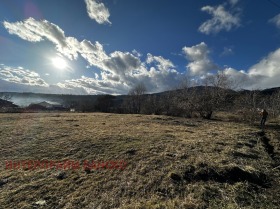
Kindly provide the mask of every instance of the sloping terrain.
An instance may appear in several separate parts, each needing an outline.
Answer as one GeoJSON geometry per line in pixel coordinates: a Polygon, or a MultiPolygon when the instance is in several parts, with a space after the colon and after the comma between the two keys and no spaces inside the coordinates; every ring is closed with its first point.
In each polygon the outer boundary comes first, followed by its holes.
{"type": "Polygon", "coordinates": [[[5,208],[280,208],[280,145],[279,122],[269,123],[265,133],[260,131],[258,127],[239,123],[214,120],[189,119],[161,116],[126,115],[94,113],[90,114],[66,113],[36,113],[32,114],[0,114],[0,158],[1,162],[0,173],[0,207],[5,208]],[[52,169],[44,167],[24,167],[22,162],[48,161],[61,162],[68,161],[80,162],[76,167],[53,167],[52,169]],[[104,168],[90,167],[84,168],[85,160],[99,162],[121,161],[126,163],[124,167],[104,168]]]}

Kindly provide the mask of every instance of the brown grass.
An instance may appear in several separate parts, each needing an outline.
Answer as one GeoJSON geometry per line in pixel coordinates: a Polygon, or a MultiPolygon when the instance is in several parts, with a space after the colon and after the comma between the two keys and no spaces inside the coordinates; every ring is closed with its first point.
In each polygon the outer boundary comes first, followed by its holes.
{"type": "Polygon", "coordinates": [[[279,144],[279,126],[277,122],[269,124],[264,137],[258,127],[239,123],[214,120],[211,121],[160,116],[126,115],[93,113],[89,114],[73,113],[34,113],[32,114],[0,114],[0,159],[2,163],[0,170],[0,207],[7,208],[280,208],[280,191],[279,144]],[[10,160],[18,161],[23,160],[51,160],[62,161],[67,160],[79,161],[82,165],[84,160],[106,161],[111,160],[123,160],[128,163],[124,170],[116,169],[104,169],[85,171],[81,168],[76,170],[39,169],[35,170],[22,169],[18,170],[5,170],[5,161],[10,160]],[[268,152],[267,144],[273,147],[273,155],[268,152]]]}

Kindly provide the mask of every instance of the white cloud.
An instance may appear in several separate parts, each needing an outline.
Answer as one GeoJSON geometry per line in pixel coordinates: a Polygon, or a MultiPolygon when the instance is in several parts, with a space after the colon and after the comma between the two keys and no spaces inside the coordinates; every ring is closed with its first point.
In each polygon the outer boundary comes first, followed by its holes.
{"type": "Polygon", "coordinates": [[[133,50],[132,51],[132,52],[135,56],[139,57],[139,58],[143,56],[142,54],[135,49],[133,50]]]}
{"type": "Polygon", "coordinates": [[[146,63],[141,63],[137,57],[131,57],[131,55],[127,53],[117,52],[110,56],[113,58],[108,60],[108,66],[112,71],[102,71],[100,76],[95,76],[95,78],[91,78],[83,76],[78,79],[67,80],[58,84],[58,86],[65,89],[65,88],[74,90],[75,89],[82,89],[86,92],[92,94],[126,94],[135,83],[143,82],[146,86],[149,92],[158,92],[163,91],[168,89],[172,86],[175,86],[178,82],[181,74],[176,71],[172,62],[159,56],[155,56],[148,54],[146,63]]]}
{"type": "Polygon", "coordinates": [[[169,60],[165,59],[161,56],[153,56],[153,55],[149,53],[147,54],[147,58],[146,62],[149,64],[153,63],[157,63],[156,65],[159,70],[163,72],[163,71],[167,72],[171,69],[174,69],[175,67],[173,63],[169,60]]]}
{"type": "Polygon", "coordinates": [[[219,55],[222,56],[228,56],[234,54],[234,52],[232,48],[228,47],[224,47],[223,52],[219,55]]]}
{"type": "Polygon", "coordinates": [[[25,40],[33,42],[37,42],[42,41],[45,39],[52,42],[56,47],[57,51],[70,59],[77,59],[79,54],[84,58],[92,65],[99,67],[101,67],[100,61],[109,58],[104,51],[102,46],[98,41],[93,44],[89,40],[84,40],[80,42],[74,37],[66,37],[63,30],[58,26],[45,20],[36,20],[32,18],[27,19],[19,22],[11,23],[4,21],[4,26],[10,34],[14,34],[25,40]],[[32,39],[33,36],[30,36],[31,33],[36,38],[32,39]]]}
{"type": "MultiPolygon", "coordinates": [[[[280,75],[280,48],[270,53],[262,59],[257,63],[248,69],[244,70],[239,70],[229,67],[223,69],[211,61],[208,56],[210,52],[206,44],[203,42],[199,44],[191,47],[184,47],[183,51],[186,56],[186,58],[190,61],[187,67],[190,71],[192,76],[199,76],[203,79],[204,76],[215,73],[219,70],[223,70],[232,79],[234,84],[240,88],[251,89],[262,89],[275,87],[279,87],[280,75]]],[[[225,48],[224,52],[232,53],[232,50],[228,50],[228,48],[225,48]]]]}
{"type": "Polygon", "coordinates": [[[8,23],[10,22],[4,21],[3,24],[6,29],[7,29],[10,34],[15,34],[19,36],[21,38],[28,41],[34,42],[38,42],[43,40],[42,36],[37,34],[36,31],[32,30],[30,30],[30,27],[32,27],[32,20],[34,20],[35,19],[31,18],[29,19],[28,19],[24,22],[8,23]]]}
{"type": "MultiPolygon", "coordinates": [[[[131,58],[129,54],[119,52],[109,56],[114,57],[112,62],[118,66],[110,67],[109,64],[110,71],[102,71],[99,76],[95,76],[95,78],[91,78],[83,76],[79,79],[67,80],[58,84],[59,87],[70,90],[74,92],[79,91],[94,94],[106,93],[113,94],[126,94],[133,85],[138,82],[143,82],[147,87],[150,92],[156,92],[163,91],[172,87],[176,86],[184,74],[179,73],[171,61],[160,56],[155,56],[151,54],[147,54],[146,61],[139,63],[137,57],[131,58]],[[122,71],[120,66],[122,66],[127,70],[122,71]],[[121,57],[126,55],[129,55],[126,59],[121,57]],[[114,60],[121,59],[120,63],[114,60]],[[129,68],[134,65],[138,68],[129,68]]],[[[228,67],[223,70],[240,88],[252,89],[267,88],[279,86],[280,74],[280,48],[270,54],[259,62],[251,67],[248,71],[238,70],[228,67]]],[[[183,50],[190,62],[187,67],[189,68],[194,76],[203,76],[210,74],[210,70],[217,69],[222,70],[208,58],[209,50],[206,44],[203,42],[191,47],[184,47],[183,50]]]]}
{"type": "Polygon", "coordinates": [[[15,34],[24,39],[30,41],[28,34],[33,33],[39,37],[36,41],[48,40],[55,44],[57,51],[71,59],[76,59],[79,55],[87,61],[89,65],[99,68],[101,72],[99,78],[92,78],[82,77],[79,79],[74,79],[59,83],[58,86],[63,89],[73,90],[77,89],[78,92],[97,93],[127,93],[130,87],[139,82],[144,82],[149,90],[149,91],[154,92],[162,91],[177,83],[179,74],[176,70],[174,65],[171,61],[159,56],[147,55],[147,59],[144,63],[140,59],[141,55],[134,49],[132,53],[117,51],[107,54],[99,42],[92,43],[88,40],[84,40],[80,42],[74,37],[66,37],[63,30],[56,25],[45,20],[38,21],[30,18],[22,22],[11,23],[5,22],[4,26],[11,34],[15,34]]]}
{"type": "Polygon", "coordinates": [[[126,53],[118,51],[111,53],[109,58],[103,61],[104,65],[104,69],[106,69],[111,72],[120,76],[124,76],[127,74],[132,73],[132,71],[137,69],[140,67],[141,63],[140,59],[139,58],[134,56],[134,55],[127,52],[126,53]]]}
{"type": "Polygon", "coordinates": [[[92,78],[83,76],[82,77],[78,79],[74,79],[63,81],[65,82],[58,83],[58,86],[64,89],[68,89],[74,91],[76,91],[76,89],[82,89],[85,93],[90,94],[119,94],[126,93],[127,89],[122,83],[118,82],[113,82],[111,79],[110,81],[106,80],[97,80],[96,78],[92,78]]]}
{"type": "Polygon", "coordinates": [[[172,87],[174,87],[179,84],[178,83],[182,74],[177,71],[174,65],[170,60],[166,59],[161,56],[153,56],[153,55],[149,53],[146,60],[146,64],[150,67],[148,71],[143,73],[144,74],[148,76],[147,78],[149,78],[150,88],[155,90],[162,91],[172,87]]]}
{"type": "MultiPolygon", "coordinates": [[[[239,70],[229,67],[224,68],[223,70],[226,74],[230,76],[234,83],[238,85],[239,88],[252,89],[259,89],[270,88],[279,86],[280,76],[280,48],[269,54],[257,63],[248,69],[244,70],[239,70]]],[[[192,76],[199,76],[202,78],[208,74],[212,74],[217,72],[217,70],[222,70],[222,68],[218,66],[210,60],[208,56],[210,52],[206,44],[203,42],[191,47],[184,47],[183,51],[189,61],[187,67],[190,71],[192,76]]]]}
{"type": "Polygon", "coordinates": [[[122,74],[126,71],[139,67],[140,63],[139,58],[130,53],[126,52],[125,53],[117,51],[107,55],[102,46],[99,42],[92,43],[88,40],[84,40],[80,42],[74,37],[66,37],[63,30],[58,26],[45,20],[38,21],[32,18],[29,18],[24,21],[12,23],[4,22],[4,26],[9,32],[9,33],[17,35],[21,38],[28,41],[34,41],[29,38],[29,34],[32,33],[37,36],[36,41],[42,41],[45,39],[50,41],[55,44],[57,51],[70,59],[77,59],[79,55],[85,59],[91,66],[95,66],[103,70],[112,72],[122,74]]]}
{"type": "MultiPolygon", "coordinates": [[[[201,33],[210,34],[216,34],[223,30],[228,31],[235,27],[239,27],[240,25],[240,15],[239,11],[233,8],[230,12],[225,9],[226,4],[224,5],[219,5],[215,7],[211,6],[205,6],[201,8],[201,11],[206,12],[211,15],[212,15],[212,18],[206,21],[200,25],[199,30],[201,33]]],[[[232,5],[236,5],[237,1],[230,1],[232,5]]]]}
{"type": "Polygon", "coordinates": [[[42,41],[45,39],[50,41],[54,44],[55,44],[57,50],[61,53],[66,56],[70,59],[74,59],[77,58],[77,52],[75,46],[69,41],[71,40],[72,42],[74,38],[66,38],[64,34],[64,31],[56,25],[47,21],[48,20],[42,20],[38,21],[31,17],[25,20],[13,23],[10,23],[6,21],[3,22],[4,27],[7,29],[10,34],[14,34],[25,40],[33,42],[37,42],[42,41]]]}
{"type": "Polygon", "coordinates": [[[275,51],[268,54],[268,56],[264,58],[258,63],[254,65],[249,69],[249,73],[255,75],[261,75],[270,77],[279,76],[280,76],[280,48],[275,51]]]}
{"type": "Polygon", "coordinates": [[[229,3],[233,6],[234,6],[240,1],[238,0],[229,0],[229,3]]]}
{"type": "Polygon", "coordinates": [[[111,21],[110,23],[109,18],[110,14],[108,8],[107,9],[103,3],[99,3],[95,0],[85,0],[86,5],[87,9],[87,12],[90,18],[95,20],[97,23],[102,24],[108,23],[111,24],[111,21]]]}
{"type": "Polygon", "coordinates": [[[77,48],[77,50],[84,59],[88,61],[88,62],[91,66],[95,66],[101,69],[103,69],[104,68],[103,61],[107,59],[109,59],[109,57],[104,50],[102,45],[98,42],[96,41],[94,44],[87,40],[83,40],[79,45],[77,48]]]}
{"type": "Polygon", "coordinates": [[[203,42],[200,43],[200,44],[190,47],[183,47],[183,52],[186,56],[186,58],[190,61],[188,65],[187,64],[187,69],[189,70],[192,75],[203,75],[213,70],[217,70],[218,68],[218,66],[211,61],[208,56],[209,52],[210,52],[207,45],[203,42]]]}
{"type": "Polygon", "coordinates": [[[30,86],[34,86],[49,87],[49,85],[41,78],[39,74],[33,71],[20,67],[16,67],[16,68],[3,65],[1,65],[0,68],[0,79],[9,82],[16,83],[30,86]]]}
{"type": "Polygon", "coordinates": [[[275,87],[279,87],[280,75],[280,48],[275,51],[270,53],[264,58],[259,62],[251,67],[249,69],[247,72],[241,70],[241,71],[236,70],[231,68],[227,68],[226,67],[225,72],[232,77],[232,79],[237,81],[243,88],[252,89],[262,89],[275,87]]]}
{"type": "Polygon", "coordinates": [[[225,74],[229,76],[229,77],[232,81],[234,87],[238,89],[240,88],[243,89],[257,89],[261,87],[258,85],[264,78],[263,76],[259,76],[250,74],[246,72],[243,70],[237,70],[233,68],[227,67],[229,68],[224,69],[225,74]]]}
{"type": "Polygon", "coordinates": [[[275,24],[277,28],[280,28],[280,14],[277,15],[268,21],[271,23],[275,24]]]}
{"type": "MultiPolygon", "coordinates": [[[[79,55],[86,60],[90,66],[94,66],[100,69],[100,73],[92,78],[83,76],[79,79],[75,79],[63,81],[57,84],[50,85],[45,82],[36,72],[24,69],[20,67],[14,68],[8,67],[3,64],[0,65],[0,78],[2,83],[5,81],[7,85],[11,84],[20,85],[23,89],[32,88],[32,91],[36,91],[46,92],[50,91],[60,93],[74,93],[78,94],[93,93],[126,94],[132,86],[139,82],[144,82],[150,92],[156,92],[163,91],[177,85],[182,74],[177,71],[175,66],[171,61],[160,56],[155,56],[151,54],[147,54],[146,60],[142,61],[139,53],[135,50],[132,53],[117,51],[107,54],[101,44],[97,41],[93,43],[87,40],[78,41],[75,37],[66,37],[63,30],[58,26],[45,20],[38,21],[32,18],[29,18],[23,21],[12,23],[5,21],[3,26],[12,34],[14,34],[25,40],[32,42],[37,42],[47,40],[54,44],[58,52],[70,59],[77,59],[79,55]]],[[[241,81],[246,88],[266,88],[279,86],[280,74],[280,49],[278,49],[250,68],[247,73],[243,71],[239,71],[228,67],[225,71],[236,79],[241,81]]],[[[184,47],[183,51],[186,57],[189,61],[187,67],[192,76],[202,76],[211,73],[221,69],[209,57],[210,52],[206,44],[203,42],[199,44],[191,47],[184,47]]],[[[225,53],[230,53],[231,49],[225,48],[225,53]]]]}
{"type": "Polygon", "coordinates": [[[280,76],[280,48],[270,53],[258,63],[252,66],[248,71],[249,75],[257,76],[261,76],[264,78],[257,84],[255,84],[260,86],[260,88],[269,88],[279,86],[280,76]]]}

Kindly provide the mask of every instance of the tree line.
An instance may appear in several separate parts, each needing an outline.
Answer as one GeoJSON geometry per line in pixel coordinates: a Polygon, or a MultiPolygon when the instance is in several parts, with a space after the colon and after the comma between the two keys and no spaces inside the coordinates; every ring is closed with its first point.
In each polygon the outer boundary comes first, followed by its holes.
{"type": "MultiPolygon", "coordinates": [[[[237,91],[239,84],[235,82],[223,72],[216,73],[218,74],[206,76],[200,84],[195,83],[190,78],[186,77],[180,82],[176,88],[161,93],[151,94],[147,94],[148,90],[144,83],[139,83],[130,89],[127,95],[120,96],[104,95],[100,95],[94,98],[86,96],[81,99],[75,99],[69,95],[64,100],[64,107],[73,108],[80,112],[104,112],[128,114],[148,114],[163,115],[192,118],[193,117],[200,117],[206,119],[212,119],[215,112],[224,112],[235,113],[239,119],[244,121],[253,122],[259,117],[258,112],[262,109],[267,109],[271,117],[278,117],[280,114],[280,87],[277,91],[266,92],[258,90],[239,90],[237,91]]],[[[1,101],[6,101],[11,100],[11,95],[5,94],[0,97],[1,101]]],[[[0,110],[3,106],[4,102],[0,103],[0,110]]]]}
{"type": "Polygon", "coordinates": [[[144,94],[148,91],[143,83],[138,84],[130,90],[122,105],[123,113],[167,115],[172,116],[186,117],[190,118],[195,117],[200,117],[206,119],[210,119],[213,117],[213,113],[219,111],[233,113],[237,115],[236,119],[254,123],[259,117],[259,113],[261,109],[266,109],[270,113],[270,117],[272,118],[280,116],[280,88],[276,91],[264,93],[263,91],[257,90],[237,90],[239,85],[223,72],[219,72],[218,74],[205,77],[201,85],[197,86],[188,78],[183,79],[176,89],[175,89],[158,94],[144,94]]]}

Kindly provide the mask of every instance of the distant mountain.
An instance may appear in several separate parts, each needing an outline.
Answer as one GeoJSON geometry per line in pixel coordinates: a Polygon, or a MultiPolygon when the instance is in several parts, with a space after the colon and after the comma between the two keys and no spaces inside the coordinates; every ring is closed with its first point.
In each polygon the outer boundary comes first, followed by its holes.
{"type": "MultiPolygon", "coordinates": [[[[66,106],[70,106],[74,104],[82,103],[85,104],[94,103],[96,100],[105,95],[75,95],[53,94],[45,94],[26,92],[21,93],[19,92],[0,92],[0,99],[3,95],[7,94],[12,96],[11,97],[10,101],[17,105],[22,107],[26,107],[31,104],[37,104],[41,102],[45,102],[46,101],[50,103],[55,103],[60,104],[66,106]]],[[[263,95],[270,95],[278,91],[280,91],[280,87],[275,87],[277,88],[272,88],[261,90],[257,90],[263,95]]],[[[172,92],[173,93],[178,93],[184,90],[180,89],[177,89],[179,90],[174,90],[161,92],[152,94],[150,95],[155,95],[160,96],[165,95],[172,92]]],[[[126,96],[127,95],[121,95],[117,96],[111,96],[115,103],[120,104],[126,96]]],[[[234,95],[242,94],[250,92],[250,90],[244,90],[238,91],[228,90],[228,93],[234,95]]],[[[203,86],[197,86],[195,87],[191,87],[191,89],[195,89],[196,92],[200,92],[204,91],[205,87],[203,86]]],[[[216,87],[209,87],[214,89],[216,87]]]]}
{"type": "Polygon", "coordinates": [[[274,87],[276,88],[272,88],[260,90],[246,90],[244,89],[237,92],[240,96],[241,95],[247,94],[254,91],[255,92],[256,92],[262,96],[270,96],[275,93],[278,92],[280,92],[280,87],[274,87]]]}
{"type": "Polygon", "coordinates": [[[18,106],[9,101],[4,100],[0,99],[0,108],[14,108],[18,107],[18,106]]]}
{"type": "Polygon", "coordinates": [[[26,107],[30,105],[31,104],[35,104],[47,101],[47,102],[52,103],[63,104],[61,105],[69,106],[74,103],[83,102],[93,102],[100,96],[98,95],[73,95],[53,94],[45,94],[25,92],[21,93],[17,92],[1,92],[0,95],[0,99],[3,95],[7,94],[11,96],[10,102],[11,101],[15,104],[22,107],[26,107]]]}
{"type": "Polygon", "coordinates": [[[272,94],[280,91],[280,87],[274,87],[276,88],[271,88],[262,90],[261,93],[265,95],[272,95],[272,94]]]}
{"type": "Polygon", "coordinates": [[[70,109],[66,107],[65,107],[62,105],[58,103],[54,102],[50,102],[44,101],[45,102],[36,103],[38,104],[33,104],[33,103],[26,107],[25,110],[36,111],[43,111],[48,110],[53,111],[51,110],[66,111],[70,109]]]}

